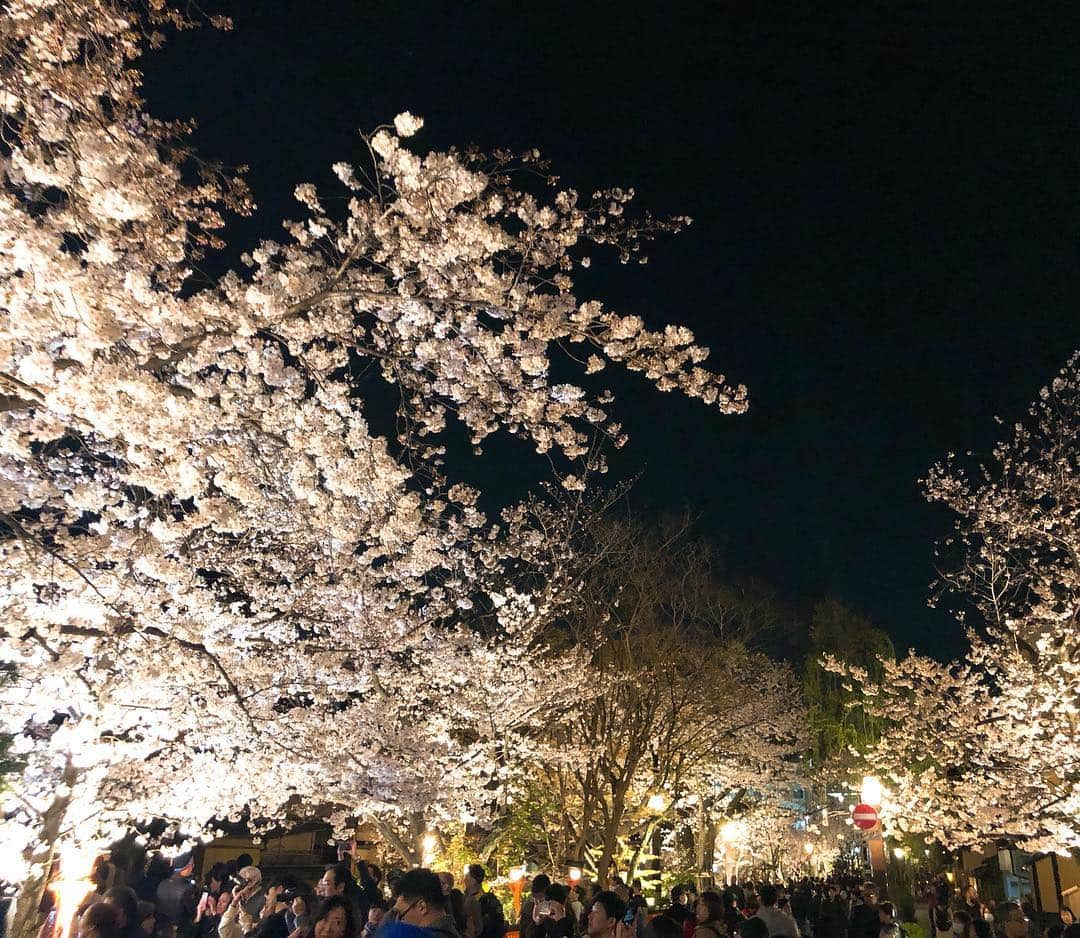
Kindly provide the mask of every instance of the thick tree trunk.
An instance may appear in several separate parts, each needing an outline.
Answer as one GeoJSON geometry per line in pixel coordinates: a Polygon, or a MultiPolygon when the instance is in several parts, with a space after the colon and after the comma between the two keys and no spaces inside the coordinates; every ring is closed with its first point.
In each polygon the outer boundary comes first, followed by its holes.
{"type": "Polygon", "coordinates": [[[52,852],[50,851],[45,862],[32,868],[31,874],[20,886],[14,905],[14,912],[8,934],[13,938],[34,938],[40,927],[39,907],[46,888],[49,870],[51,866],[52,852]]]}
{"type": "Polygon", "coordinates": [[[32,859],[29,875],[20,886],[15,901],[10,933],[11,938],[35,938],[41,924],[40,907],[48,882],[71,795],[78,781],[78,773],[69,756],[66,762],[62,778],[63,788],[68,794],[55,797],[49,806],[41,816],[40,838],[32,859]]]}
{"type": "Polygon", "coordinates": [[[409,819],[409,827],[408,832],[404,837],[383,820],[374,816],[369,818],[380,835],[406,863],[409,867],[419,867],[422,859],[420,841],[424,830],[423,819],[419,815],[415,815],[409,819]]]}
{"type": "Polygon", "coordinates": [[[600,857],[597,862],[597,881],[606,885],[607,879],[618,843],[618,834],[625,812],[626,785],[621,784],[616,792],[604,832],[600,857]]]}

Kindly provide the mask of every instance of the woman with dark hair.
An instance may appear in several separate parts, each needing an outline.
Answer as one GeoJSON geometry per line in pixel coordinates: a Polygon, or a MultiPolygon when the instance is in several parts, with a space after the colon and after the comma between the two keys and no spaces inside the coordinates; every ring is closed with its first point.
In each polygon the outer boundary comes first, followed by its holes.
{"type": "Polygon", "coordinates": [[[547,909],[541,915],[538,906],[534,913],[534,920],[536,924],[535,938],[571,938],[574,934],[574,923],[567,913],[566,904],[569,891],[567,887],[560,883],[553,883],[547,888],[546,895],[547,909]]]}
{"type": "Polygon", "coordinates": [[[120,938],[119,917],[117,909],[112,905],[102,902],[91,904],[83,913],[79,919],[78,938],[120,938]]]}
{"type": "Polygon", "coordinates": [[[683,931],[682,924],[666,914],[660,914],[648,921],[644,929],[644,938],[681,938],[683,931]]]}
{"type": "Polygon", "coordinates": [[[725,938],[728,929],[724,923],[724,911],[723,902],[719,894],[713,891],[705,891],[700,894],[695,905],[695,938],[725,938]]]}
{"type": "Polygon", "coordinates": [[[314,938],[359,938],[359,926],[352,903],[341,896],[333,896],[324,901],[314,922],[314,938]]]}
{"type": "Polygon", "coordinates": [[[125,886],[114,886],[107,891],[104,898],[105,902],[113,906],[117,911],[119,920],[118,925],[122,938],[139,938],[142,929],[138,913],[138,899],[133,889],[125,886]]]}
{"type": "Polygon", "coordinates": [[[738,908],[738,897],[735,892],[728,890],[722,898],[723,906],[723,921],[727,928],[730,935],[736,935],[738,926],[744,919],[738,908]]]}

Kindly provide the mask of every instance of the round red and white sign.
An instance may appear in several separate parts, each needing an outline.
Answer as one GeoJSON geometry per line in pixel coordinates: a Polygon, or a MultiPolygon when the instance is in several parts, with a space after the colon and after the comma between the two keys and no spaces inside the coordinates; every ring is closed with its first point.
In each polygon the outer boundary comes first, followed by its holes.
{"type": "Polygon", "coordinates": [[[860,829],[865,830],[873,829],[878,822],[878,814],[876,809],[872,806],[864,803],[860,803],[854,807],[852,814],[853,823],[860,829]]]}

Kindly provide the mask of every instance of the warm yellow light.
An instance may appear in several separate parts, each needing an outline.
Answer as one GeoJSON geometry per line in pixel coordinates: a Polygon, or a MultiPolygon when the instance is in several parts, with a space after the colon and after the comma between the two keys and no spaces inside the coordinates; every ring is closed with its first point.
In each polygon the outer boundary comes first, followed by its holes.
{"type": "Polygon", "coordinates": [[[804,851],[808,856],[813,854],[815,849],[815,845],[811,842],[806,842],[803,846],[804,851]]]}
{"type": "Polygon", "coordinates": [[[568,878],[571,883],[575,884],[581,880],[582,876],[582,869],[575,867],[570,867],[568,871],[568,878]]]}
{"type": "Polygon", "coordinates": [[[514,883],[519,882],[524,878],[525,870],[523,866],[521,867],[514,867],[509,870],[508,875],[509,881],[514,883]]]}
{"type": "Polygon", "coordinates": [[[880,807],[882,800],[882,787],[879,777],[867,775],[863,777],[861,789],[861,801],[864,803],[873,807],[880,807]]]}
{"type": "Polygon", "coordinates": [[[97,851],[78,847],[72,844],[63,844],[60,849],[60,878],[51,883],[50,888],[56,899],[56,930],[53,938],[69,938],[68,931],[79,905],[86,896],[94,890],[94,884],[89,878],[97,851]]]}
{"type": "Polygon", "coordinates": [[[666,801],[665,796],[661,793],[655,793],[648,798],[648,809],[653,813],[658,814],[664,812],[666,805],[666,801]]]}
{"type": "Polygon", "coordinates": [[[898,860],[902,860],[907,856],[907,852],[906,848],[902,847],[898,847],[893,850],[894,857],[898,860]]]}
{"type": "Polygon", "coordinates": [[[430,832],[424,834],[422,841],[422,846],[425,853],[433,853],[437,844],[437,839],[434,833],[430,832]]]}
{"type": "Polygon", "coordinates": [[[949,883],[953,883],[955,877],[952,871],[946,871],[945,875],[949,883]]]}
{"type": "Polygon", "coordinates": [[[746,828],[743,822],[735,820],[724,822],[720,829],[720,839],[727,844],[734,844],[740,842],[745,838],[746,828]]]}

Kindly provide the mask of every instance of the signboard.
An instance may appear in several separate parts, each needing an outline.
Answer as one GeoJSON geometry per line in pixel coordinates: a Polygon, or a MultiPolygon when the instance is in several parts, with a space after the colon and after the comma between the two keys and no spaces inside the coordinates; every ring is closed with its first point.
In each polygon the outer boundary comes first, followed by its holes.
{"type": "Polygon", "coordinates": [[[878,822],[878,814],[876,809],[870,805],[864,803],[860,803],[854,807],[852,814],[853,822],[857,828],[864,830],[869,830],[875,827],[878,822]]]}

